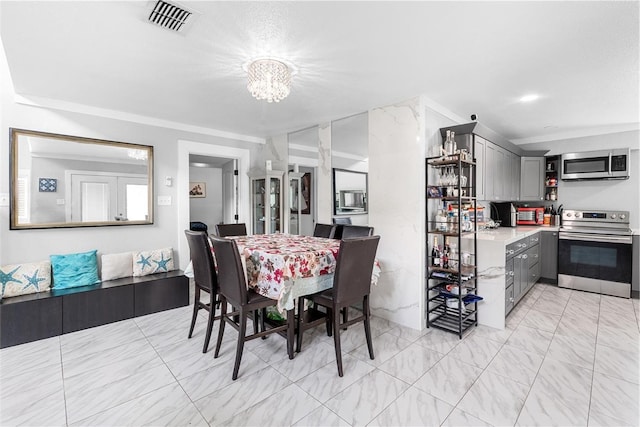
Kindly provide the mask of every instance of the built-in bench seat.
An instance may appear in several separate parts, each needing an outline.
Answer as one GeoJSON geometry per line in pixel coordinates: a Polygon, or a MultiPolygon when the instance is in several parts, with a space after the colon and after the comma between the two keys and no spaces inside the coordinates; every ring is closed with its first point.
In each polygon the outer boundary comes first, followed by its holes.
{"type": "Polygon", "coordinates": [[[129,277],[101,282],[95,285],[36,293],[3,299],[0,303],[0,348],[21,344],[148,314],[189,305],[189,280],[180,269],[138,277],[129,277]]]}

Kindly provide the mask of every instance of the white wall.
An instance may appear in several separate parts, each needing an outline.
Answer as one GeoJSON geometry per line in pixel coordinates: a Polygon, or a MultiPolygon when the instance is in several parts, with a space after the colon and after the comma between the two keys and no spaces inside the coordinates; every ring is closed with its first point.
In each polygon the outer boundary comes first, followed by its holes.
{"type": "Polygon", "coordinates": [[[215,229],[215,225],[223,221],[222,172],[222,168],[202,167],[189,167],[189,178],[191,182],[204,182],[206,186],[206,198],[190,198],[190,220],[203,222],[208,225],[211,234],[215,229]]]}
{"type": "MultiPolygon", "coordinates": [[[[27,262],[48,259],[49,255],[96,249],[101,253],[111,253],[167,247],[178,248],[179,237],[188,226],[188,217],[181,223],[178,218],[177,199],[177,185],[165,187],[165,176],[177,177],[178,140],[191,140],[211,144],[248,149],[264,145],[240,140],[215,136],[215,132],[200,132],[176,129],[173,124],[151,119],[147,121],[158,125],[143,124],[132,120],[130,115],[122,114],[120,119],[67,111],[67,105],[61,103],[55,108],[43,108],[16,102],[4,53],[0,48],[0,163],[2,167],[0,177],[0,193],[9,193],[9,128],[13,127],[61,134],[135,143],[154,146],[154,203],[158,196],[171,196],[173,203],[169,206],[155,206],[154,224],[141,226],[118,226],[31,230],[9,230],[9,207],[0,207],[0,265],[18,262],[27,262]]],[[[176,251],[176,262],[180,262],[180,252],[176,251]]],[[[86,111],[94,111],[88,107],[86,111]]]]}
{"type": "Polygon", "coordinates": [[[631,155],[630,164],[631,176],[628,180],[564,181],[560,180],[558,188],[558,200],[555,205],[563,204],[565,209],[587,209],[620,210],[630,211],[631,228],[636,229],[640,228],[640,131],[624,132],[604,135],[585,137],[541,143],[523,145],[519,146],[526,150],[549,150],[548,155],[556,155],[564,153],[607,149],[608,148],[631,148],[631,155]]]}

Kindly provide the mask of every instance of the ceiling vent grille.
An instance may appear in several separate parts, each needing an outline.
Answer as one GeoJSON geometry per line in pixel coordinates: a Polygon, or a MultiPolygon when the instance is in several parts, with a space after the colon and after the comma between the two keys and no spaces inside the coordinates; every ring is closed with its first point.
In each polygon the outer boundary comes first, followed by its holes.
{"type": "Polygon", "coordinates": [[[185,28],[188,19],[192,14],[190,11],[162,0],[159,0],[155,5],[148,18],[149,22],[153,23],[157,25],[174,31],[179,32],[185,28]]]}

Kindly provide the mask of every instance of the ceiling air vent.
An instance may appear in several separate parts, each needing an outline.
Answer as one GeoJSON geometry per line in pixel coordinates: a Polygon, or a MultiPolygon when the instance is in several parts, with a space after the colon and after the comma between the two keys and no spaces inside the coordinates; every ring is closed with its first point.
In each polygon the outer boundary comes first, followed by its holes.
{"type": "Polygon", "coordinates": [[[192,12],[162,0],[159,0],[155,5],[148,18],[149,22],[153,23],[157,25],[174,31],[179,32],[185,28],[188,19],[192,14],[192,12]]]}

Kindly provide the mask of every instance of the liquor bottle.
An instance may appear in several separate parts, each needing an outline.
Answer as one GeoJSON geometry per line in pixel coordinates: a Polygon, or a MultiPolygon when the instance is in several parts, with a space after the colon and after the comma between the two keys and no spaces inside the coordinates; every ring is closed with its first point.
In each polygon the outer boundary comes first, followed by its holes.
{"type": "Polygon", "coordinates": [[[442,265],[443,268],[448,269],[449,267],[449,248],[447,244],[445,243],[444,249],[443,249],[441,261],[442,265]]]}
{"type": "Polygon", "coordinates": [[[455,132],[452,131],[451,134],[451,154],[455,154],[457,151],[457,145],[455,139],[455,132]]]}
{"type": "Polygon", "coordinates": [[[440,261],[440,256],[438,248],[438,242],[437,237],[434,237],[434,239],[431,257],[432,255],[432,265],[435,267],[440,267],[441,262],[440,261]]]}
{"type": "Polygon", "coordinates": [[[454,151],[453,132],[447,129],[446,134],[446,139],[443,145],[444,145],[444,151],[445,155],[452,155],[454,151]]]}

